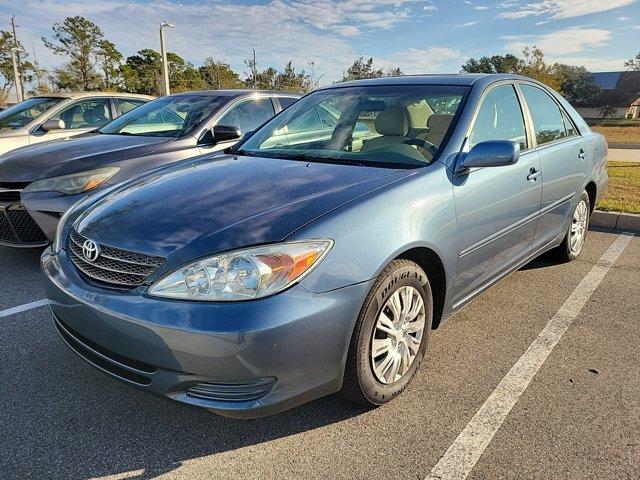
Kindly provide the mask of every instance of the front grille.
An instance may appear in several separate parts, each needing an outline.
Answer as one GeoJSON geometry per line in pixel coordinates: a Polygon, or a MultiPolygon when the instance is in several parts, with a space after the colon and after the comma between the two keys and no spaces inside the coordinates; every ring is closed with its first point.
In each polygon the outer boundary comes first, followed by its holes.
{"type": "Polygon", "coordinates": [[[139,385],[146,386],[151,385],[151,379],[145,374],[152,374],[156,372],[157,368],[151,365],[120,355],[92,342],[73,330],[54,315],[54,323],[57,330],[64,341],[80,356],[98,368],[119,378],[139,385]]]}
{"type": "Polygon", "coordinates": [[[28,246],[34,246],[45,245],[48,241],[47,237],[37,224],[20,203],[17,203],[0,210],[0,241],[13,245],[28,246]]]}
{"type": "Polygon", "coordinates": [[[100,245],[101,251],[97,259],[91,263],[84,258],[82,247],[87,238],[72,230],[68,244],[69,255],[75,266],[85,275],[91,279],[99,282],[122,287],[133,287],[141,285],[153,273],[164,264],[164,258],[116,248],[106,245],[100,245]]]}
{"type": "Polygon", "coordinates": [[[267,377],[245,382],[237,383],[199,383],[189,388],[186,393],[190,397],[206,400],[232,402],[241,402],[257,400],[271,391],[275,385],[276,379],[271,377],[267,377]]]}
{"type": "Polygon", "coordinates": [[[22,193],[18,190],[4,190],[0,189],[0,202],[9,202],[11,203],[20,201],[20,193],[22,193]]]}

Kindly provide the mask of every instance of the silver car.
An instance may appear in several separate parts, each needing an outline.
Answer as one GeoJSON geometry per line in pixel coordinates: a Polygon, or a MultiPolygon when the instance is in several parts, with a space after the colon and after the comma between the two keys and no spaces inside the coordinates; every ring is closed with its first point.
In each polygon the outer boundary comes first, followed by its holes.
{"type": "Polygon", "coordinates": [[[28,99],[0,112],[0,154],[25,146],[41,142],[75,136],[102,127],[115,118],[153,99],[151,96],[125,93],[101,92],[67,93],[62,92],[36,96],[28,99]]]}

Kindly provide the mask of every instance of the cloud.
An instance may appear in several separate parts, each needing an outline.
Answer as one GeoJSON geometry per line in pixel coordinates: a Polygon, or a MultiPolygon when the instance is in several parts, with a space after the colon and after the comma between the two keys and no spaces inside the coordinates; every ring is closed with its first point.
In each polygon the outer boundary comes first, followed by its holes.
{"type": "Polygon", "coordinates": [[[473,26],[479,23],[476,21],[470,21],[462,24],[460,24],[455,26],[455,28],[463,28],[473,26]]]}
{"type": "Polygon", "coordinates": [[[438,9],[437,5],[429,4],[427,6],[426,4],[423,8],[424,11],[437,11],[438,9]]]}
{"type": "Polygon", "coordinates": [[[631,17],[625,16],[621,16],[617,18],[618,21],[625,22],[632,20],[631,17]]]}
{"type": "Polygon", "coordinates": [[[377,65],[385,69],[398,67],[406,74],[433,73],[439,70],[443,63],[450,61],[457,60],[461,61],[463,57],[460,51],[451,48],[439,46],[435,46],[424,49],[420,49],[412,48],[396,52],[386,57],[376,60],[377,65]]]}
{"type": "Polygon", "coordinates": [[[523,5],[513,3],[503,8],[516,8],[510,11],[501,13],[500,17],[508,19],[518,19],[533,16],[547,15],[557,19],[577,17],[589,14],[602,12],[621,7],[633,4],[636,0],[543,0],[538,2],[530,3],[523,5]]]}
{"type": "Polygon", "coordinates": [[[583,56],[585,57],[578,56],[580,57],[562,57],[554,58],[552,57],[548,59],[552,62],[558,62],[568,64],[570,65],[583,66],[588,70],[592,72],[607,71],[620,71],[624,70],[624,64],[626,59],[622,58],[606,58],[583,56]]]}
{"type": "Polygon", "coordinates": [[[475,7],[474,8],[474,9],[480,11],[487,10],[490,8],[487,6],[477,6],[475,7]]]}
{"type": "Polygon", "coordinates": [[[518,35],[502,37],[507,40],[506,48],[510,51],[516,53],[520,53],[524,47],[534,45],[540,48],[546,55],[555,56],[570,54],[580,52],[588,48],[590,49],[607,45],[613,37],[612,32],[608,30],[593,28],[587,28],[580,26],[575,26],[569,28],[537,36],[533,35],[518,35]]]}
{"type": "MultiPolygon", "coordinates": [[[[175,28],[167,32],[168,48],[198,66],[208,56],[227,60],[240,73],[246,71],[243,62],[256,47],[258,58],[258,69],[273,65],[280,68],[291,59],[297,68],[306,68],[309,61],[314,61],[316,70],[326,72],[325,80],[329,82],[340,77],[343,69],[357,56],[357,50],[351,42],[351,38],[394,27],[410,19],[408,8],[420,0],[353,0],[346,2],[335,0],[270,0],[262,4],[239,4],[231,0],[186,2],[182,4],[172,0],[157,0],[150,2],[119,0],[71,0],[63,2],[52,0],[21,0],[19,16],[19,37],[24,45],[36,44],[39,64],[49,68],[59,65],[65,60],[42,46],[40,36],[50,37],[52,23],[62,21],[71,14],[84,16],[96,23],[124,55],[128,56],[143,48],[158,49],[158,23],[165,19],[175,24],[175,28]]],[[[0,10],[11,13],[15,8],[15,0],[0,0],[0,10]]]]}

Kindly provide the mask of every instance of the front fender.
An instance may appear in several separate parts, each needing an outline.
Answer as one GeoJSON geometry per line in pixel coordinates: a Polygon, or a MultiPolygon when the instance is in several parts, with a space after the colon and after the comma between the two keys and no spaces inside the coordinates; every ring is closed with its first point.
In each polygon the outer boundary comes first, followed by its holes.
{"type": "Polygon", "coordinates": [[[457,227],[452,188],[447,169],[443,164],[435,163],[419,173],[364,196],[319,219],[292,235],[295,239],[327,237],[335,239],[334,247],[317,269],[303,280],[305,287],[314,292],[321,293],[376,278],[384,267],[392,260],[408,250],[417,247],[425,247],[434,251],[441,259],[448,283],[455,269],[457,258],[457,227]]]}

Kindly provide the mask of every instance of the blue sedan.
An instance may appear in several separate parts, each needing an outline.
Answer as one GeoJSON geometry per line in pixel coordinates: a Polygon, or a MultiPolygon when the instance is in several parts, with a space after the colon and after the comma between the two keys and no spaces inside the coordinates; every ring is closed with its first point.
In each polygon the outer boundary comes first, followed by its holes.
{"type": "Polygon", "coordinates": [[[563,98],[544,85],[524,77],[501,75],[402,76],[344,83],[314,91],[273,118],[225,155],[204,156],[158,170],[82,200],[61,219],[54,244],[41,257],[55,325],[65,343],[93,366],[128,384],[227,416],[249,418],[271,414],[334,392],[358,403],[373,407],[390,401],[407,387],[426,355],[430,331],[495,282],[550,249],[561,262],[576,259],[582,250],[592,209],[605,190],[607,147],[603,136],[595,134],[563,98]]]}

